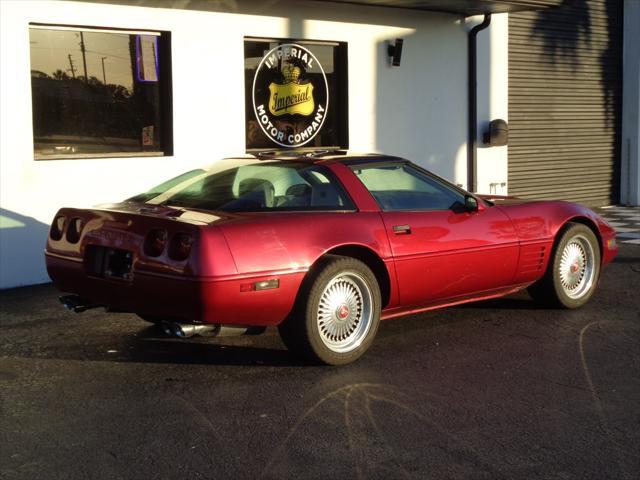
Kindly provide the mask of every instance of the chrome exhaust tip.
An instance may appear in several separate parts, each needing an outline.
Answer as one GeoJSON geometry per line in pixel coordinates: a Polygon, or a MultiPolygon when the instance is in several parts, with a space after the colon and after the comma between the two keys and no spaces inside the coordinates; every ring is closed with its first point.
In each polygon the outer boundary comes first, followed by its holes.
{"type": "Polygon", "coordinates": [[[197,335],[200,336],[215,336],[220,327],[219,325],[207,324],[195,324],[172,322],[162,322],[161,327],[164,333],[169,336],[180,338],[190,338],[197,335]]]}
{"type": "Polygon", "coordinates": [[[171,322],[162,322],[161,327],[166,335],[179,338],[190,338],[195,336],[212,337],[224,337],[246,335],[254,335],[263,333],[266,329],[265,327],[256,327],[228,326],[217,324],[199,324],[171,322]]]}
{"type": "Polygon", "coordinates": [[[190,338],[194,336],[217,336],[217,332],[219,329],[219,325],[205,324],[177,324],[176,329],[176,336],[183,338],[190,338]]]}

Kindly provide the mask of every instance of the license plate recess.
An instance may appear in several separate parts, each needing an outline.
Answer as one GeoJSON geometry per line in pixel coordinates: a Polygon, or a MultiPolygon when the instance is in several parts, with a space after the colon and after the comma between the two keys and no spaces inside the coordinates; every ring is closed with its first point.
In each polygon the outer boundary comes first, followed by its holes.
{"type": "Polygon", "coordinates": [[[89,275],[105,278],[128,281],[132,280],[132,269],[133,257],[132,252],[125,250],[101,246],[92,245],[88,245],[85,254],[85,266],[89,275]]]}

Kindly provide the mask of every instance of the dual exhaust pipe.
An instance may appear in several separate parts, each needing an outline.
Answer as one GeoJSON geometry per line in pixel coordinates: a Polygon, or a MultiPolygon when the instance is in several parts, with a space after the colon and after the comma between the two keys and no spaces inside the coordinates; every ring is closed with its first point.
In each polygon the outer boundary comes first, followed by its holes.
{"type": "MultiPolygon", "coordinates": [[[[246,327],[229,325],[169,322],[166,322],[161,322],[160,326],[166,335],[179,338],[190,338],[195,336],[212,337],[224,337],[244,335],[257,335],[263,333],[267,327],[246,327]]],[[[59,300],[66,309],[77,313],[81,313],[90,309],[101,307],[105,307],[109,310],[107,306],[91,302],[76,295],[59,296],[59,300]]]]}

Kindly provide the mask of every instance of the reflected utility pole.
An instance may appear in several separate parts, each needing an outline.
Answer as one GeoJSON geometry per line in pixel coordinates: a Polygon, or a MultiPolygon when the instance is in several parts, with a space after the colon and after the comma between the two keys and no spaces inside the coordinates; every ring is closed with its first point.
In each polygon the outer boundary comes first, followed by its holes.
{"type": "Polygon", "coordinates": [[[80,35],[80,47],[82,55],[83,63],[84,75],[85,83],[89,82],[88,81],[87,71],[86,58],[86,52],[85,48],[83,32],[81,30],[80,35]]]}
{"type": "Polygon", "coordinates": [[[75,80],[75,68],[73,63],[72,56],[71,54],[68,54],[68,58],[70,66],[71,74],[72,72],[72,76],[75,80]]]}
{"type": "Polygon", "coordinates": [[[103,81],[104,85],[107,85],[106,78],[105,67],[104,60],[108,57],[101,57],[102,67],[103,77],[103,81]]]}

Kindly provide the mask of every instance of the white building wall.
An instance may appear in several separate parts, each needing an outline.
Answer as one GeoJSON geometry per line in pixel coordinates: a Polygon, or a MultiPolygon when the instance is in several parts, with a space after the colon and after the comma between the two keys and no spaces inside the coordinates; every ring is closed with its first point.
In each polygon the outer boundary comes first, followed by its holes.
{"type": "MultiPolygon", "coordinates": [[[[404,156],[459,184],[466,184],[467,36],[463,23],[455,15],[310,2],[258,2],[243,10],[233,2],[235,11],[223,12],[152,7],[194,5],[188,2],[134,1],[137,6],[73,2],[17,1],[0,1],[0,57],[1,61],[0,106],[0,288],[48,281],[42,254],[49,223],[60,206],[82,207],[123,199],[188,169],[245,151],[243,36],[288,37],[345,41],[349,43],[349,137],[352,151],[377,151],[404,156]],[[174,156],[154,157],[34,161],[33,156],[29,46],[29,22],[171,31],[172,55],[174,156]],[[391,68],[386,54],[387,42],[399,37],[405,40],[401,66],[391,68]]],[[[481,188],[487,192],[487,184],[507,177],[497,171],[506,170],[506,154],[490,148],[479,157],[481,188]]],[[[506,83],[491,91],[490,108],[478,115],[481,121],[497,117],[506,118],[506,108],[498,99],[507,92],[506,83]]],[[[220,2],[197,2],[197,8],[222,8],[220,2]]],[[[491,75],[479,89],[480,93],[489,91],[486,82],[497,81],[491,75]]],[[[503,30],[495,15],[491,32],[503,30]]],[[[496,65],[500,51],[492,52],[492,65],[496,65]]]]}
{"type": "MultiPolygon", "coordinates": [[[[483,144],[483,133],[488,130],[490,121],[497,119],[502,119],[508,122],[508,14],[493,14],[489,27],[479,32],[477,42],[478,83],[477,87],[478,97],[478,117],[477,193],[484,193],[506,195],[508,191],[507,179],[508,175],[508,146],[492,147],[483,144]]],[[[483,17],[477,17],[478,21],[473,24],[479,23],[483,17]]]]}

